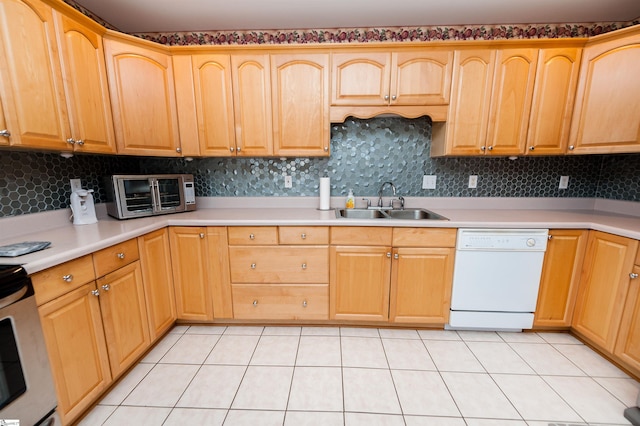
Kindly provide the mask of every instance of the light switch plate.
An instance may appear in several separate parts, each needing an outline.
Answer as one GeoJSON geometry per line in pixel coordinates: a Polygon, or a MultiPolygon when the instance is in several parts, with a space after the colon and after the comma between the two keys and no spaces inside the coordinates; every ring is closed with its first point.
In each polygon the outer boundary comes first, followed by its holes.
{"type": "Polygon", "coordinates": [[[469,178],[468,184],[468,188],[474,189],[477,188],[478,180],[478,176],[476,175],[470,175],[469,178]]]}
{"type": "Polygon", "coordinates": [[[82,189],[81,180],[82,179],[70,179],[70,182],[71,192],[74,192],[78,190],[82,189]]]}
{"type": "Polygon", "coordinates": [[[292,176],[288,175],[284,177],[284,184],[285,188],[292,188],[292,176]]]}
{"type": "Polygon", "coordinates": [[[436,182],[437,176],[435,175],[423,175],[422,189],[435,189],[436,187],[436,182]]]}
{"type": "Polygon", "coordinates": [[[566,189],[568,188],[569,180],[569,176],[561,176],[560,178],[559,185],[559,189],[566,189]]]}

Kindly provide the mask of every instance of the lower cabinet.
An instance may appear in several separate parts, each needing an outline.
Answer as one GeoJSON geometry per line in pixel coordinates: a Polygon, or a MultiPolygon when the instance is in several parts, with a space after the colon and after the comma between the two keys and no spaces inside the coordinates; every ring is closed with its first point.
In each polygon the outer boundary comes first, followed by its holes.
{"type": "Polygon", "coordinates": [[[572,324],[573,330],[592,344],[610,354],[614,352],[614,347],[621,322],[630,282],[629,275],[632,271],[638,248],[638,241],[597,231],[590,231],[582,275],[580,282],[572,324]]]}
{"type": "Polygon", "coordinates": [[[269,285],[261,284],[232,284],[233,294],[234,317],[238,319],[244,319],[299,320],[324,320],[328,319],[327,309],[329,296],[328,285],[314,285],[276,284],[269,285]]]}
{"type": "Polygon", "coordinates": [[[588,230],[550,230],[546,253],[544,259],[538,298],[534,319],[534,328],[554,327],[565,328],[570,327],[578,288],[588,235],[588,230]]]}
{"type": "Polygon", "coordinates": [[[635,266],[629,276],[629,288],[615,347],[614,354],[617,357],[638,376],[640,376],[640,251],[639,251],[635,266]]]}

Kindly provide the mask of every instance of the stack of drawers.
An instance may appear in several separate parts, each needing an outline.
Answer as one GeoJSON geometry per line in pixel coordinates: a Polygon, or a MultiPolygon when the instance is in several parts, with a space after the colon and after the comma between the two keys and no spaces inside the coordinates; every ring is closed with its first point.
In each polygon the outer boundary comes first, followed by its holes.
{"type": "Polygon", "coordinates": [[[228,235],[234,319],[316,320],[328,319],[329,309],[329,227],[229,227],[228,235]]]}

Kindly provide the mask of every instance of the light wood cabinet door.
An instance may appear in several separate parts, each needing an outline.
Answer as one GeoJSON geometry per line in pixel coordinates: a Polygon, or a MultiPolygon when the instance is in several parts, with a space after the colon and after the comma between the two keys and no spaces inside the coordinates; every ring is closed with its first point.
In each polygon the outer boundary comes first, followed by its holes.
{"type": "Polygon", "coordinates": [[[279,54],[271,56],[271,80],[273,111],[274,154],[281,156],[329,156],[330,132],[329,105],[329,54],[279,54]]]}
{"type": "Polygon", "coordinates": [[[209,282],[207,263],[209,258],[208,253],[206,227],[171,227],[169,232],[170,238],[172,265],[176,302],[177,319],[202,321],[214,319],[211,288],[209,282]]]}
{"type": "Polygon", "coordinates": [[[167,53],[138,45],[128,41],[105,38],[104,44],[109,86],[113,112],[114,127],[118,154],[161,156],[180,156],[180,149],[173,70],[171,58],[167,53]]]}
{"type": "Polygon", "coordinates": [[[71,150],[66,141],[70,134],[59,59],[56,45],[52,9],[40,1],[34,0],[0,0],[0,99],[3,103],[6,123],[6,128],[10,133],[9,144],[15,146],[52,150],[71,150]]]}
{"type": "Polygon", "coordinates": [[[347,52],[343,53],[332,53],[332,92],[331,105],[385,105],[389,103],[389,93],[391,69],[391,55],[386,52],[347,52]]]}
{"type": "Polygon", "coordinates": [[[107,79],[102,36],[86,26],[73,19],[54,11],[56,32],[62,68],[65,92],[71,127],[71,136],[74,151],[98,153],[115,153],[116,149],[107,79]]]}
{"type": "Polygon", "coordinates": [[[453,50],[431,51],[420,50],[417,51],[392,52],[390,94],[389,104],[394,105],[444,105],[449,104],[453,59],[453,50]]]}
{"type": "Polygon", "coordinates": [[[236,152],[238,156],[266,156],[273,155],[273,140],[272,109],[270,63],[270,58],[268,54],[258,55],[234,55],[231,58],[236,142],[236,152]]]}
{"type": "Polygon", "coordinates": [[[594,153],[639,152],[640,148],[640,71],[640,33],[634,28],[623,32],[625,36],[606,37],[603,42],[589,43],[584,49],[576,98],[576,102],[572,120],[569,153],[581,154],[594,153]]]}
{"type": "Polygon", "coordinates": [[[586,247],[588,231],[582,230],[550,230],[548,243],[544,258],[538,299],[534,319],[534,327],[559,327],[566,328],[570,326],[586,247]]]}
{"type": "Polygon", "coordinates": [[[39,312],[57,394],[58,410],[64,424],[69,424],[87,409],[94,401],[111,383],[111,376],[99,302],[99,298],[91,293],[95,288],[94,281],[39,307],[39,312]]]}
{"type": "Polygon", "coordinates": [[[523,154],[525,149],[538,55],[538,49],[505,49],[497,51],[488,126],[486,152],[491,155],[516,155],[523,154]]]}
{"type": "Polygon", "coordinates": [[[171,257],[168,230],[166,228],[138,237],[137,241],[139,250],[141,268],[149,325],[150,337],[152,341],[162,335],[174,324],[177,317],[176,312],[171,263],[171,257]]]}
{"type": "Polygon", "coordinates": [[[228,244],[227,242],[228,236],[227,227],[207,227],[207,242],[208,256],[207,260],[208,272],[208,277],[211,284],[212,297],[213,301],[213,312],[214,318],[234,318],[232,299],[232,293],[230,279],[228,244]]]}
{"type": "Polygon", "coordinates": [[[114,378],[120,375],[142,355],[150,345],[150,337],[144,291],[139,261],[135,261],[97,280],[98,291],[100,292],[100,303],[111,371],[114,378]]]}
{"type": "Polygon", "coordinates": [[[450,307],[454,259],[454,248],[394,248],[391,280],[390,309],[389,319],[393,322],[419,323],[441,325],[448,322],[450,307]]]}
{"type": "Polygon", "coordinates": [[[616,343],[614,354],[618,357],[629,367],[633,370],[636,375],[640,375],[640,265],[636,265],[633,269],[629,276],[630,283],[619,332],[616,343]]]}
{"type": "Polygon", "coordinates": [[[580,282],[572,326],[575,331],[595,345],[609,353],[613,352],[629,284],[629,273],[631,272],[638,247],[638,241],[597,231],[590,231],[582,276],[580,282]]]}
{"type": "Polygon", "coordinates": [[[563,154],[566,150],[568,142],[571,119],[574,104],[581,54],[582,50],[578,48],[557,48],[553,49],[540,49],[536,74],[527,140],[527,155],[556,155],[563,154]]]}
{"type": "Polygon", "coordinates": [[[182,147],[184,155],[228,157],[235,156],[236,149],[230,56],[223,54],[196,54],[173,56],[176,90],[182,147]]]}
{"type": "Polygon", "coordinates": [[[455,52],[452,79],[452,88],[451,99],[446,127],[446,137],[439,142],[440,146],[432,147],[432,154],[443,155],[481,155],[484,151],[480,148],[486,145],[490,103],[495,61],[495,51],[488,49],[482,50],[463,50],[455,52]]]}
{"type": "Polygon", "coordinates": [[[389,310],[389,293],[391,266],[391,247],[341,246],[332,246],[330,252],[330,320],[378,321],[387,321],[389,310]]]}

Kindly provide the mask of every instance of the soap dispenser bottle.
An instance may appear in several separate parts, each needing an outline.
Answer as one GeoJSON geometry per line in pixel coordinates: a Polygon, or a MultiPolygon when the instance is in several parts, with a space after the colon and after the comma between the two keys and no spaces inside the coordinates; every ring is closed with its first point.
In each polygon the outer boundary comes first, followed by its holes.
{"type": "Polygon", "coordinates": [[[348,195],[346,199],[346,203],[345,206],[347,209],[351,209],[355,208],[355,198],[352,189],[349,189],[348,195]]]}

